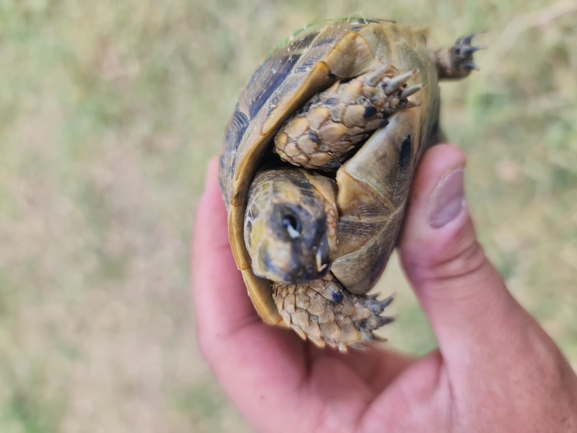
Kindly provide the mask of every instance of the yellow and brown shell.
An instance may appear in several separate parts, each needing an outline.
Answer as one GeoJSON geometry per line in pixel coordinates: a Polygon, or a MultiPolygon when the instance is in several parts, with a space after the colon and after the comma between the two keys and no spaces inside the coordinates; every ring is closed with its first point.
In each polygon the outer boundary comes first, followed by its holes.
{"type": "MultiPolygon", "coordinates": [[[[395,245],[415,167],[424,149],[430,144],[437,142],[440,97],[438,83],[440,75],[450,78],[467,75],[474,65],[465,63],[461,76],[450,70],[450,64],[443,66],[443,59],[428,49],[426,31],[384,20],[342,19],[318,23],[296,34],[275,50],[256,71],[243,90],[227,127],[220,163],[220,182],[228,210],[229,239],[237,266],[241,271],[256,310],[267,324],[283,324],[282,317],[273,298],[273,283],[253,273],[250,257],[246,249],[243,230],[248,191],[256,174],[271,153],[274,138],[280,127],[319,92],[330,88],[333,84],[350,80],[367,72],[378,62],[401,72],[414,71],[406,77],[407,85],[423,85],[411,98],[411,105],[390,118],[386,128],[377,129],[366,141],[358,152],[337,171],[336,178],[339,187],[337,200],[339,211],[348,216],[339,220],[337,258],[331,266],[331,273],[353,294],[365,294],[378,280],[395,245]],[[352,266],[359,271],[352,277],[348,271],[352,266]]],[[[286,147],[287,136],[276,140],[286,147]]]]}

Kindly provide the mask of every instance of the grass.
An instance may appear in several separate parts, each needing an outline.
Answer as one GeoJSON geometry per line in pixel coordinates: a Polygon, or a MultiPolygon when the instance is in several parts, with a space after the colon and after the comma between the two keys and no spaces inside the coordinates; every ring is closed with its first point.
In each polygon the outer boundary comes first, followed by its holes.
{"type": "MultiPolygon", "coordinates": [[[[443,84],[443,125],[449,137],[468,153],[467,194],[483,245],[519,301],[539,320],[577,368],[576,282],[577,278],[577,80],[577,10],[573,1],[495,1],[491,0],[384,2],[376,0],[358,1],[280,2],[215,0],[211,2],[134,0],[89,2],[66,0],[0,0],[0,365],[0,431],[8,433],[41,432],[240,432],[251,431],[219,390],[197,352],[188,292],[189,239],[195,208],[202,189],[206,160],[219,150],[222,133],[240,90],[271,47],[308,22],[355,13],[429,26],[434,46],[450,44],[460,35],[487,30],[479,39],[490,48],[477,56],[481,71],[463,82],[443,84]]],[[[393,346],[422,354],[435,345],[433,337],[394,259],[379,289],[399,292],[396,304],[401,320],[386,332],[393,346]]]]}

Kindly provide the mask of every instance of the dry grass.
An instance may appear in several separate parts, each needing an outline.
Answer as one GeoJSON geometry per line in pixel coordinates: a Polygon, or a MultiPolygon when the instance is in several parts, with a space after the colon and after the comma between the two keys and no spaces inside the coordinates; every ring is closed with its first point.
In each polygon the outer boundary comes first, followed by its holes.
{"type": "MultiPolygon", "coordinates": [[[[0,432],[237,432],[250,431],[209,375],[196,349],[188,292],[188,243],[196,204],[202,187],[205,161],[219,149],[222,132],[238,92],[272,45],[309,21],[356,12],[430,27],[435,44],[450,44],[459,35],[487,29],[482,41],[491,48],[477,57],[483,71],[462,82],[443,85],[443,124],[451,139],[468,153],[467,191],[483,244],[520,302],[533,313],[577,367],[577,326],[573,320],[577,305],[577,128],[577,4],[573,1],[424,1],[401,2],[326,0],[317,2],[235,1],[134,0],[87,2],[68,0],[0,0],[0,245],[0,432]]],[[[386,330],[394,346],[421,353],[434,346],[433,338],[394,260],[380,288],[385,291],[397,290],[400,322],[386,330]]]]}

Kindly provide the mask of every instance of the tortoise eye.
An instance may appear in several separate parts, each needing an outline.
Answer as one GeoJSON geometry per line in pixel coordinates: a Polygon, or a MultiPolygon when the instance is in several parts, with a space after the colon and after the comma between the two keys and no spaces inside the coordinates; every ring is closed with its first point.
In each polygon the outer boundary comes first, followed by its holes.
{"type": "Polygon", "coordinates": [[[301,235],[301,225],[300,221],[297,216],[291,213],[286,213],[288,214],[283,215],[281,222],[282,226],[284,227],[288,234],[291,239],[298,239],[301,235]]]}
{"type": "Polygon", "coordinates": [[[271,226],[277,238],[285,241],[292,242],[302,239],[304,226],[302,217],[306,220],[306,215],[303,214],[303,210],[298,206],[284,203],[276,205],[271,218],[271,226]]]}

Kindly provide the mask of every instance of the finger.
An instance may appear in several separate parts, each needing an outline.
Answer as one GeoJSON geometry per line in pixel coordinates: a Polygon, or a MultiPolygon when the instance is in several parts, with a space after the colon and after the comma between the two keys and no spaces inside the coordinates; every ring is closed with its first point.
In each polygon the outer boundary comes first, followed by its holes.
{"type": "Polygon", "coordinates": [[[209,340],[228,335],[240,326],[258,318],[243,287],[244,283],[241,274],[236,268],[228,240],[227,225],[227,214],[218,183],[218,167],[216,159],[212,159],[208,166],[205,190],[204,194],[200,202],[194,228],[192,253],[192,285],[196,309],[197,329],[200,336],[209,340]]]}
{"type": "Polygon", "coordinates": [[[247,345],[243,338],[255,338],[257,345],[275,344],[268,341],[277,338],[280,331],[280,339],[284,345],[288,336],[291,343],[299,340],[293,334],[282,332],[278,329],[264,325],[252,305],[240,272],[236,266],[228,239],[227,226],[227,214],[218,182],[218,167],[217,160],[213,159],[208,166],[205,192],[200,202],[193,235],[192,262],[192,282],[199,342],[205,355],[219,362],[221,350],[229,351],[232,345],[247,345]]]}
{"type": "Polygon", "coordinates": [[[264,423],[274,423],[275,416],[279,419],[284,406],[296,403],[289,398],[295,398],[298,384],[302,384],[307,372],[301,341],[293,333],[264,324],[255,311],[247,294],[246,287],[233,259],[227,235],[227,216],[217,179],[217,164],[214,160],[209,164],[205,192],[199,205],[193,236],[192,271],[192,284],[199,345],[203,354],[226,391],[248,419],[264,419],[264,423]],[[246,392],[258,393],[259,398],[246,398],[246,392]]]}
{"type": "Polygon", "coordinates": [[[263,324],[250,301],[243,281],[232,256],[227,234],[227,217],[217,179],[216,161],[212,161],[208,170],[205,193],[199,205],[193,238],[192,279],[199,346],[225,390],[249,420],[264,431],[312,431],[322,412],[331,423],[342,425],[353,424],[376,392],[380,391],[411,363],[411,359],[402,355],[376,350],[341,355],[329,349],[319,350],[310,345],[304,346],[294,333],[263,324]],[[287,418],[286,411],[304,414],[297,418],[291,417],[286,429],[278,421],[287,418]]]}
{"type": "Polygon", "coordinates": [[[359,375],[359,376],[365,383],[375,394],[381,392],[403,371],[417,360],[415,357],[403,354],[386,348],[374,345],[365,351],[351,350],[346,355],[337,351],[322,349],[317,349],[311,350],[312,359],[315,360],[321,357],[331,357],[345,364],[359,375]]]}
{"type": "Polygon", "coordinates": [[[400,243],[400,254],[403,266],[429,319],[442,351],[455,350],[457,355],[470,356],[464,349],[491,348],[516,317],[524,319],[528,316],[509,294],[502,279],[487,259],[477,239],[464,197],[463,183],[465,158],[461,151],[451,145],[440,145],[432,148],[424,156],[413,185],[408,212],[400,243]]]}

